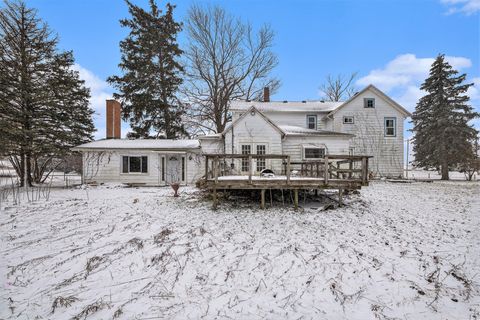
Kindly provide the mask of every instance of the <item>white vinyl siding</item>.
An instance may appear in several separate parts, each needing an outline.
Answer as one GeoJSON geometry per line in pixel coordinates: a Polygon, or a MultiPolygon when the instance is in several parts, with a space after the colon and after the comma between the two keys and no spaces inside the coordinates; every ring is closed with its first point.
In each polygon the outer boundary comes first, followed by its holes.
{"type": "Polygon", "coordinates": [[[327,130],[339,131],[356,135],[352,138],[350,147],[354,148],[355,155],[368,155],[374,157],[369,160],[369,169],[375,176],[398,177],[403,175],[403,157],[404,153],[403,132],[404,115],[392,106],[389,102],[372,90],[367,90],[357,96],[333,115],[333,119],[327,123],[327,130]],[[395,118],[395,136],[385,137],[385,118],[395,118]],[[375,108],[365,108],[364,103],[366,98],[374,98],[375,104],[375,108]],[[354,124],[344,125],[344,117],[354,116],[354,124]]]}

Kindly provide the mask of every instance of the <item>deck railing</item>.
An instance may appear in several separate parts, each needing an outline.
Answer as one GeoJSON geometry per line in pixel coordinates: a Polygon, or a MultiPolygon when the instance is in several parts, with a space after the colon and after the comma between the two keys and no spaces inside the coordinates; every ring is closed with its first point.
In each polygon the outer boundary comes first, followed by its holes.
{"type": "MultiPolygon", "coordinates": [[[[327,155],[323,158],[310,161],[293,162],[289,155],[267,154],[262,155],[250,154],[204,154],[205,158],[205,180],[218,182],[218,178],[224,176],[244,176],[248,175],[248,182],[252,184],[252,177],[261,173],[253,172],[254,162],[259,159],[281,161],[281,172],[275,173],[286,176],[287,185],[293,176],[312,178],[322,180],[326,186],[330,179],[358,181],[363,185],[368,184],[368,161],[371,156],[357,155],[327,155]],[[243,164],[248,164],[248,172],[240,172],[234,167],[236,166],[235,159],[243,161],[249,161],[243,164]]],[[[266,168],[269,168],[267,164],[266,168]]]]}

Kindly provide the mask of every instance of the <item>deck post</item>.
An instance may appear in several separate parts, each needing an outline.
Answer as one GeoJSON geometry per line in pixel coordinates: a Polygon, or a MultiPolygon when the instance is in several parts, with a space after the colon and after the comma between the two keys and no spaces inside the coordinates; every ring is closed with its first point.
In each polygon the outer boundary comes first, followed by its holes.
{"type": "Polygon", "coordinates": [[[342,195],[343,191],[340,187],[339,189],[339,206],[342,207],[343,205],[343,200],[342,195]]]}
{"type": "Polygon", "coordinates": [[[261,209],[265,209],[265,189],[261,189],[261,209]]]}
{"type": "Polygon", "coordinates": [[[219,169],[218,167],[219,161],[218,157],[215,157],[214,162],[214,174],[215,184],[218,184],[218,169],[219,169]]]}
{"type": "Polygon", "coordinates": [[[294,189],[294,209],[297,210],[298,208],[298,189],[294,189]]]}
{"type": "Polygon", "coordinates": [[[367,156],[366,159],[366,163],[365,161],[366,169],[366,184],[368,184],[369,176],[369,160],[367,156]]]}
{"type": "Polygon", "coordinates": [[[367,181],[367,159],[366,157],[362,157],[362,184],[365,185],[367,181]]]}
{"type": "Polygon", "coordinates": [[[287,186],[290,182],[290,178],[291,170],[290,165],[291,167],[290,160],[290,156],[287,156],[287,168],[286,172],[287,182],[287,186]]]}
{"type": "Polygon", "coordinates": [[[250,155],[248,156],[249,168],[249,184],[252,184],[252,179],[253,165],[252,156],[250,155]]]}
{"type": "Polygon", "coordinates": [[[329,172],[329,168],[328,155],[325,155],[324,160],[324,171],[325,169],[324,176],[324,184],[326,185],[328,184],[329,172]]]}
{"type": "Polygon", "coordinates": [[[350,170],[353,170],[353,160],[349,160],[349,171],[350,169],[349,175],[349,179],[353,178],[352,177],[352,171],[350,170]]]}
{"type": "Polygon", "coordinates": [[[209,159],[208,154],[205,159],[205,179],[208,180],[208,161],[209,159]]]}

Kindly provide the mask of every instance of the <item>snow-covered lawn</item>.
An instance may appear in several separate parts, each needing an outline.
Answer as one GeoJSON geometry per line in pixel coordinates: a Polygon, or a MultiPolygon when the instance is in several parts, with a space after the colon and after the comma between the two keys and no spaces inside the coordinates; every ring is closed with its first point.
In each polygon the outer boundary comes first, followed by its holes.
{"type": "Polygon", "coordinates": [[[181,189],[181,198],[173,198],[170,188],[147,188],[131,189],[107,186],[87,189],[53,190],[49,200],[2,208],[0,212],[0,265],[2,288],[0,295],[0,318],[29,319],[199,319],[480,319],[480,183],[446,182],[399,184],[375,182],[348,198],[346,208],[325,211],[307,209],[296,212],[289,208],[257,209],[258,203],[235,205],[222,202],[218,211],[211,211],[211,204],[194,189],[181,189]]]}

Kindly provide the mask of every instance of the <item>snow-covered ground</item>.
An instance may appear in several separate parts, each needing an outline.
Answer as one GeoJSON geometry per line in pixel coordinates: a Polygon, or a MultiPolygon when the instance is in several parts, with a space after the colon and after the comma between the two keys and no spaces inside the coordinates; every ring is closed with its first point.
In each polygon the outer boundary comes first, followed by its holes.
{"type": "Polygon", "coordinates": [[[181,197],[173,198],[170,188],[143,188],[135,189],[107,186],[84,189],[53,189],[49,200],[4,207],[0,210],[0,278],[2,285],[0,296],[0,319],[27,319],[289,319],[480,319],[480,183],[446,182],[398,184],[379,181],[347,198],[347,207],[334,210],[303,209],[296,212],[278,205],[264,211],[257,209],[258,203],[221,202],[219,211],[211,211],[211,205],[195,188],[181,189],[181,197]]]}

